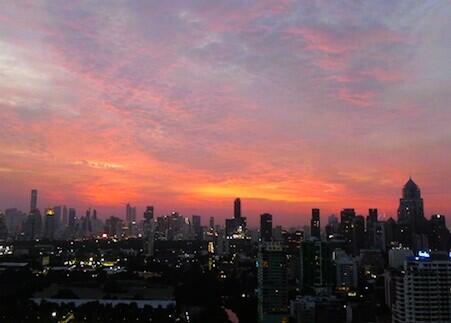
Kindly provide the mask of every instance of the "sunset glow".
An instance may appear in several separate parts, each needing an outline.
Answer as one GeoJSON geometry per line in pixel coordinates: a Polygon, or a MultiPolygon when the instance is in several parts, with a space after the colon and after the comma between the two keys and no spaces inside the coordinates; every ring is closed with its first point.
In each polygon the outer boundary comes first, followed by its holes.
{"type": "Polygon", "coordinates": [[[311,208],[319,207],[325,216],[351,206],[364,215],[371,206],[379,208],[381,216],[395,216],[403,184],[411,175],[421,188],[427,213],[451,214],[451,164],[451,48],[450,27],[451,3],[444,1],[285,1],[266,0],[243,1],[147,1],[67,2],[58,8],[50,1],[4,1],[0,5],[0,209],[19,206],[28,212],[29,190],[39,188],[39,208],[63,204],[82,209],[96,206],[101,217],[123,215],[126,202],[137,204],[140,216],[145,205],[154,205],[158,216],[177,209],[184,215],[231,217],[234,197],[243,199],[243,212],[254,225],[260,213],[272,212],[276,223],[295,225],[306,223],[311,208]]]}

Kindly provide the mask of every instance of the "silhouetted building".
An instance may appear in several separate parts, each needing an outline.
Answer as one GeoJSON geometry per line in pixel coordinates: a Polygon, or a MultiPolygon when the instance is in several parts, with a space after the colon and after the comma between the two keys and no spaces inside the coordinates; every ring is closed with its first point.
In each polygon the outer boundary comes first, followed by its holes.
{"type": "Polygon", "coordinates": [[[372,248],[374,247],[375,239],[375,225],[378,221],[378,209],[374,208],[370,208],[366,220],[366,246],[372,248]]]}
{"type": "Polygon", "coordinates": [[[449,250],[449,232],[446,226],[446,220],[444,215],[436,214],[431,216],[429,223],[429,230],[430,228],[429,237],[429,249],[436,251],[440,250],[445,251],[449,250]]]}
{"type": "Polygon", "coordinates": [[[427,232],[427,224],[424,215],[424,207],[420,189],[416,183],[410,178],[409,179],[402,189],[402,196],[398,210],[399,241],[404,246],[413,248],[415,250],[426,249],[424,236],[427,232]]]}
{"type": "Polygon", "coordinates": [[[192,226],[195,240],[202,240],[202,232],[201,221],[201,217],[197,215],[193,215],[192,218],[192,226]]]}
{"type": "Polygon", "coordinates": [[[360,249],[364,248],[365,238],[364,217],[360,215],[354,218],[352,224],[352,251],[354,256],[358,255],[360,250],[360,249]]]}
{"type": "Polygon", "coordinates": [[[209,228],[213,230],[215,227],[215,221],[214,217],[210,217],[209,222],[209,228]]]}
{"type": "Polygon", "coordinates": [[[35,189],[34,188],[31,192],[30,210],[30,212],[32,212],[37,209],[37,207],[38,191],[35,189]]]}
{"type": "Polygon", "coordinates": [[[331,286],[334,282],[334,273],[332,261],[332,252],[333,250],[328,242],[324,242],[315,240],[301,242],[300,255],[300,285],[302,293],[313,293],[315,289],[331,286]]]}
{"type": "Polygon", "coordinates": [[[234,218],[237,219],[241,218],[242,217],[241,206],[241,202],[240,198],[236,198],[234,202],[234,218]]]}
{"type": "Polygon", "coordinates": [[[48,208],[45,213],[44,235],[44,238],[51,240],[54,240],[55,238],[57,228],[56,217],[55,211],[51,208],[48,208]]]}
{"type": "Polygon", "coordinates": [[[346,250],[349,254],[353,252],[353,242],[354,234],[353,225],[355,217],[356,217],[355,210],[350,208],[349,208],[342,210],[340,216],[340,230],[346,244],[346,250]]]}
{"type": "Polygon", "coordinates": [[[314,208],[313,210],[312,208],[311,224],[310,222],[311,237],[313,237],[319,240],[321,240],[320,221],[320,209],[314,208]]]}
{"type": "Polygon", "coordinates": [[[73,208],[69,208],[68,215],[68,224],[69,228],[75,228],[76,224],[77,217],[76,216],[76,210],[73,208]]]}
{"type": "Polygon", "coordinates": [[[339,232],[339,222],[337,217],[333,214],[328,217],[328,222],[326,226],[325,225],[325,230],[326,236],[328,240],[334,238],[334,236],[338,234],[339,232]]]}
{"type": "Polygon", "coordinates": [[[154,217],[154,207],[152,206],[147,206],[145,211],[143,215],[144,221],[144,222],[148,223],[152,221],[154,217]]]}
{"type": "Polygon", "coordinates": [[[136,236],[137,232],[136,212],[136,207],[132,207],[129,203],[126,206],[126,220],[127,232],[128,236],[136,236]]]}
{"type": "Polygon", "coordinates": [[[265,213],[260,215],[260,237],[261,241],[266,242],[271,241],[272,239],[272,215],[268,213],[265,213]]]}
{"type": "Polygon", "coordinates": [[[259,322],[264,323],[282,322],[283,320],[288,318],[289,305],[288,300],[287,260],[286,255],[281,245],[275,242],[266,244],[260,246],[258,257],[258,306],[259,322]]]}

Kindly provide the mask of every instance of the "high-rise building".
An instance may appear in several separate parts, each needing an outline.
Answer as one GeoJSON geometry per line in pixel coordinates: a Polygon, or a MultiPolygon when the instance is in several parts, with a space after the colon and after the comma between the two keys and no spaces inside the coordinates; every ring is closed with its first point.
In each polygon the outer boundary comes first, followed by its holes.
{"type": "Polygon", "coordinates": [[[432,253],[420,252],[418,257],[412,257],[405,262],[403,270],[392,273],[391,279],[393,280],[392,307],[392,322],[395,323],[451,322],[451,261],[447,253],[437,254],[432,253]]]}
{"type": "Polygon", "coordinates": [[[313,209],[312,210],[311,223],[310,227],[311,233],[311,237],[313,237],[319,240],[321,239],[320,226],[320,209],[315,208],[313,209]]]}
{"type": "Polygon", "coordinates": [[[366,243],[367,247],[373,248],[374,246],[375,240],[374,242],[375,236],[375,225],[378,221],[378,209],[376,208],[370,208],[366,220],[366,243]]]}
{"type": "Polygon", "coordinates": [[[236,198],[234,202],[234,218],[232,219],[226,219],[225,223],[226,227],[226,236],[229,238],[245,238],[247,232],[246,227],[246,218],[242,216],[241,207],[241,202],[240,198],[236,198]]]}
{"type": "Polygon", "coordinates": [[[32,189],[31,194],[30,211],[31,212],[32,212],[37,209],[37,205],[38,193],[37,189],[32,189]]]}
{"type": "Polygon", "coordinates": [[[274,242],[262,245],[261,244],[258,256],[258,302],[259,322],[262,323],[288,322],[288,312],[289,308],[288,293],[287,266],[287,258],[282,246],[278,243],[274,242]]]}
{"type": "Polygon", "coordinates": [[[335,257],[336,275],[336,284],[337,290],[345,293],[351,290],[355,290],[358,285],[358,264],[356,260],[347,254],[342,251],[341,253],[337,249],[334,256],[335,257]]]}
{"type": "Polygon", "coordinates": [[[339,225],[338,218],[333,214],[328,217],[328,222],[325,228],[326,235],[327,239],[331,239],[336,235],[338,234],[339,230],[339,225]]]}
{"type": "Polygon", "coordinates": [[[143,222],[143,228],[144,238],[146,242],[145,245],[146,250],[146,254],[149,258],[150,257],[154,255],[154,247],[155,233],[154,210],[154,206],[147,206],[143,216],[144,221],[143,222]]]}
{"type": "Polygon", "coordinates": [[[406,247],[410,247],[416,250],[425,249],[423,248],[428,247],[424,245],[424,236],[427,232],[427,223],[424,214],[424,207],[420,189],[416,183],[410,178],[409,179],[403,188],[398,211],[399,240],[402,245],[406,247]]]}
{"type": "Polygon", "coordinates": [[[212,231],[215,227],[215,221],[214,217],[210,217],[209,222],[209,227],[212,231]]]}
{"type": "Polygon", "coordinates": [[[192,227],[194,235],[195,240],[202,240],[202,232],[201,221],[201,217],[198,215],[193,215],[192,218],[192,227]]]}
{"type": "Polygon", "coordinates": [[[76,210],[73,208],[69,208],[68,215],[68,226],[71,228],[75,228],[77,218],[76,215],[76,210]]]}
{"type": "Polygon", "coordinates": [[[154,216],[154,207],[152,206],[147,206],[145,211],[143,215],[144,221],[145,222],[151,222],[153,220],[154,216]]]}
{"type": "Polygon", "coordinates": [[[129,237],[130,236],[136,236],[137,232],[136,212],[136,207],[132,207],[129,203],[126,206],[126,225],[128,229],[127,233],[129,237]]]}
{"type": "Polygon", "coordinates": [[[234,219],[238,219],[242,217],[241,208],[241,202],[240,198],[236,198],[234,202],[234,219]]]}
{"type": "Polygon", "coordinates": [[[266,242],[268,242],[272,240],[272,215],[268,213],[265,213],[260,215],[260,237],[261,241],[266,242]]]}
{"type": "Polygon", "coordinates": [[[62,224],[63,228],[67,227],[68,225],[68,210],[66,206],[63,206],[62,213],[62,224]]]}
{"type": "Polygon", "coordinates": [[[360,215],[354,218],[352,222],[352,251],[354,256],[358,256],[360,249],[364,248],[365,238],[365,226],[364,217],[360,215]]]}
{"type": "Polygon", "coordinates": [[[55,238],[57,227],[57,220],[55,211],[51,208],[47,208],[45,213],[44,232],[44,238],[51,240],[54,240],[55,238]]]}
{"type": "Polygon", "coordinates": [[[340,223],[340,231],[344,238],[346,246],[346,250],[349,254],[353,252],[353,241],[354,233],[353,226],[354,220],[356,216],[355,210],[350,208],[342,209],[341,213],[340,218],[341,216],[340,223]]]}
{"type": "Polygon", "coordinates": [[[387,249],[387,231],[386,222],[382,221],[379,221],[373,224],[372,232],[373,230],[372,238],[370,245],[371,248],[378,249],[384,251],[388,250],[387,249]]]}
{"type": "Polygon", "coordinates": [[[311,293],[314,289],[327,287],[333,285],[335,274],[333,270],[332,257],[332,249],[328,242],[313,240],[301,242],[300,255],[300,283],[301,291],[305,293],[311,293]]]}
{"type": "Polygon", "coordinates": [[[433,214],[429,222],[429,247],[431,250],[438,251],[438,250],[445,251],[449,250],[449,232],[446,225],[446,220],[444,215],[438,214],[433,214]]]}

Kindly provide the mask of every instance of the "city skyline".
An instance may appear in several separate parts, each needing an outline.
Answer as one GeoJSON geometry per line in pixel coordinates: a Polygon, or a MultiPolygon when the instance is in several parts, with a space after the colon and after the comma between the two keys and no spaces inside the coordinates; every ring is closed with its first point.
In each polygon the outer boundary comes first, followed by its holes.
{"type": "MultiPolygon", "coordinates": [[[[280,221],[280,217],[275,225],[286,225],[298,228],[310,224],[311,227],[325,228],[329,221],[330,216],[336,216],[345,210],[351,210],[356,214],[378,218],[379,208],[368,208],[364,210],[358,210],[344,207],[331,213],[326,214],[318,208],[313,208],[309,210],[312,216],[311,220],[308,215],[300,214],[290,222],[286,223],[280,221]],[[322,214],[322,225],[314,221],[320,220],[320,211],[322,214]]],[[[447,216],[442,213],[436,213],[428,214],[424,212],[423,200],[421,196],[420,188],[410,176],[401,190],[399,205],[395,214],[390,214],[380,213],[380,219],[384,221],[390,219],[397,219],[405,217],[405,212],[417,212],[415,205],[405,204],[405,198],[410,194],[421,199],[419,210],[417,215],[428,219],[434,216],[447,216]]],[[[146,214],[150,209],[153,216],[155,205],[137,206],[132,203],[128,202],[122,206],[122,209],[114,213],[100,215],[99,218],[107,219],[112,216],[122,218],[127,222],[145,220],[146,214]]],[[[217,221],[219,219],[227,225],[227,217],[232,216],[235,220],[239,219],[243,216],[252,227],[258,227],[261,222],[261,216],[267,215],[271,216],[273,215],[261,210],[256,213],[242,214],[241,199],[242,198],[238,197],[233,200],[233,207],[231,200],[229,214],[216,217],[217,221]]],[[[176,207],[169,210],[161,210],[154,215],[158,217],[177,213],[187,218],[191,217],[200,217],[206,226],[208,219],[209,221],[214,214],[192,214],[181,212],[176,207]]],[[[29,213],[32,214],[35,209],[40,211],[38,193],[38,189],[32,189],[30,197],[31,206],[29,213]]],[[[51,203],[41,209],[46,211],[58,207],[68,208],[67,203],[55,204],[51,203]]],[[[96,215],[97,211],[95,206],[89,206],[85,211],[90,213],[92,209],[96,215]]],[[[17,206],[3,209],[5,210],[18,208],[17,206]]],[[[79,209],[78,212],[84,214],[84,209],[79,209]]],[[[18,210],[27,212],[26,209],[18,210]]],[[[315,235],[319,236],[319,230],[315,235]]],[[[407,203],[412,203],[410,199],[407,203]]],[[[0,214],[2,210],[0,207],[0,214]]]]}
{"type": "Polygon", "coordinates": [[[256,224],[261,213],[272,213],[275,222],[285,225],[308,224],[311,208],[319,208],[323,217],[349,207],[366,216],[369,208],[379,208],[379,214],[395,217],[402,188],[410,174],[422,189],[426,218],[435,213],[450,215],[451,133],[449,36],[451,4],[439,1],[382,1],[367,3],[258,0],[208,3],[195,1],[151,2],[68,3],[58,8],[49,2],[5,2],[0,5],[0,121],[0,210],[16,206],[28,212],[31,188],[39,189],[39,208],[63,204],[83,210],[93,206],[102,214],[123,216],[126,203],[138,206],[139,218],[147,205],[154,205],[158,216],[175,209],[186,215],[201,214],[204,224],[210,216],[224,219],[233,216],[233,199],[240,197],[243,202],[243,214],[256,224]]]}

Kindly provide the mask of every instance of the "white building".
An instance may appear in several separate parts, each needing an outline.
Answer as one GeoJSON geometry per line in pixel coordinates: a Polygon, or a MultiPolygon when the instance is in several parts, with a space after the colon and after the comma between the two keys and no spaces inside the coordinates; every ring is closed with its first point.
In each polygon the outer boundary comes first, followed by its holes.
{"type": "Polygon", "coordinates": [[[392,323],[420,323],[433,322],[440,323],[451,322],[451,261],[448,254],[438,254],[420,253],[420,257],[412,257],[405,261],[403,270],[397,272],[392,275],[393,283],[392,318],[392,323]]]}

